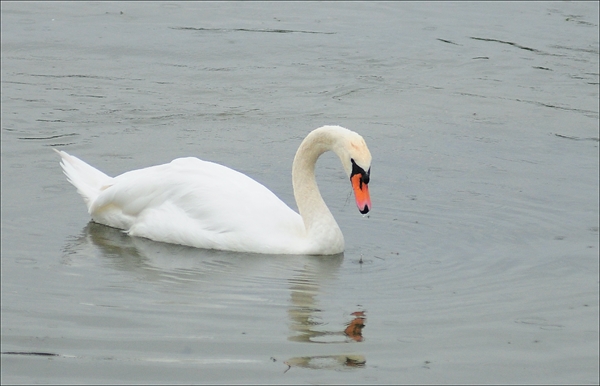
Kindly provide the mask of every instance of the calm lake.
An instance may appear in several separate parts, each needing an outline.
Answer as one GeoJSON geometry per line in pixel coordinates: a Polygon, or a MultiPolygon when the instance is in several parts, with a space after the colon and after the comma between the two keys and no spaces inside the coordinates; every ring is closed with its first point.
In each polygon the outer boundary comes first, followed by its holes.
{"type": "Polygon", "coordinates": [[[597,384],[599,380],[599,188],[599,2],[2,2],[1,8],[1,380],[3,384],[63,383],[424,384],[440,383],[597,384]],[[90,222],[85,204],[63,174],[53,148],[67,151],[112,176],[188,155],[224,164],[260,181],[294,209],[290,167],[296,150],[306,133],[325,124],[342,125],[363,135],[373,156],[370,186],[373,209],[365,218],[356,209],[349,182],[335,154],[323,154],[316,168],[321,193],[346,236],[345,254],[327,257],[244,254],[189,248],[130,237],[117,230],[90,222]]]}

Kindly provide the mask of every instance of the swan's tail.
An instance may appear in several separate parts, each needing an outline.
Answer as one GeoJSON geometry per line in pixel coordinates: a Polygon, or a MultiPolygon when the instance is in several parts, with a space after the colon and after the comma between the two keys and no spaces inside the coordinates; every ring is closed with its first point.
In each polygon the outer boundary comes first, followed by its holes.
{"type": "Polygon", "coordinates": [[[88,212],[101,191],[111,184],[112,178],[74,156],[72,156],[65,152],[54,149],[62,158],[60,165],[69,182],[76,187],[78,192],[83,198],[88,208],[88,212]]]}

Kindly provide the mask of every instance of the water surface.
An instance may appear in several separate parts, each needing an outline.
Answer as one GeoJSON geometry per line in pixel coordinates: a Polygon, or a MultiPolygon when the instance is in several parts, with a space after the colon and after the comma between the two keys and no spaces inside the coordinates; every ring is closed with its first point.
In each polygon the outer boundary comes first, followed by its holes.
{"type": "Polygon", "coordinates": [[[598,2],[469,3],[373,2],[327,3],[2,3],[2,383],[598,383],[598,2]],[[207,251],[128,237],[116,230],[90,223],[82,200],[64,178],[52,148],[64,149],[111,175],[189,155],[217,162],[249,174],[295,208],[290,179],[291,161],[299,143],[312,128],[335,123],[363,134],[374,158],[370,186],[374,210],[364,219],[356,210],[348,181],[335,156],[326,153],[318,162],[317,178],[324,197],[346,236],[346,252],[335,257],[275,256],[207,251]]]}

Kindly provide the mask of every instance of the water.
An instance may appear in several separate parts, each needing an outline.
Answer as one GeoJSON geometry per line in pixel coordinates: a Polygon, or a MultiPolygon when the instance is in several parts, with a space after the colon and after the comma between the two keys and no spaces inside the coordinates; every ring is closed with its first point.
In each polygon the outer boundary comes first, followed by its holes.
{"type": "Polygon", "coordinates": [[[598,383],[598,2],[505,3],[104,3],[2,3],[2,383],[598,383]],[[348,181],[335,156],[326,153],[318,162],[317,177],[324,197],[346,236],[346,252],[338,257],[270,256],[200,250],[127,237],[116,230],[90,223],[83,202],[63,176],[52,148],[64,149],[111,175],[191,155],[228,165],[260,181],[294,207],[290,176],[292,156],[304,135],[323,124],[340,124],[364,135],[373,156],[370,190],[374,209],[365,219],[356,211],[348,181]]]}

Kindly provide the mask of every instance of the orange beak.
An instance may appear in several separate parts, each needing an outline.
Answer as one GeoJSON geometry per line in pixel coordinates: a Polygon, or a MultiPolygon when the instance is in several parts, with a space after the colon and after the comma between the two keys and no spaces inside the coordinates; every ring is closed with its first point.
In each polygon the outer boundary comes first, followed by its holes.
{"type": "Polygon", "coordinates": [[[371,207],[371,201],[368,189],[368,184],[363,182],[362,176],[359,172],[351,177],[351,182],[353,189],[355,197],[356,203],[360,212],[364,214],[368,213],[371,207]]]}

